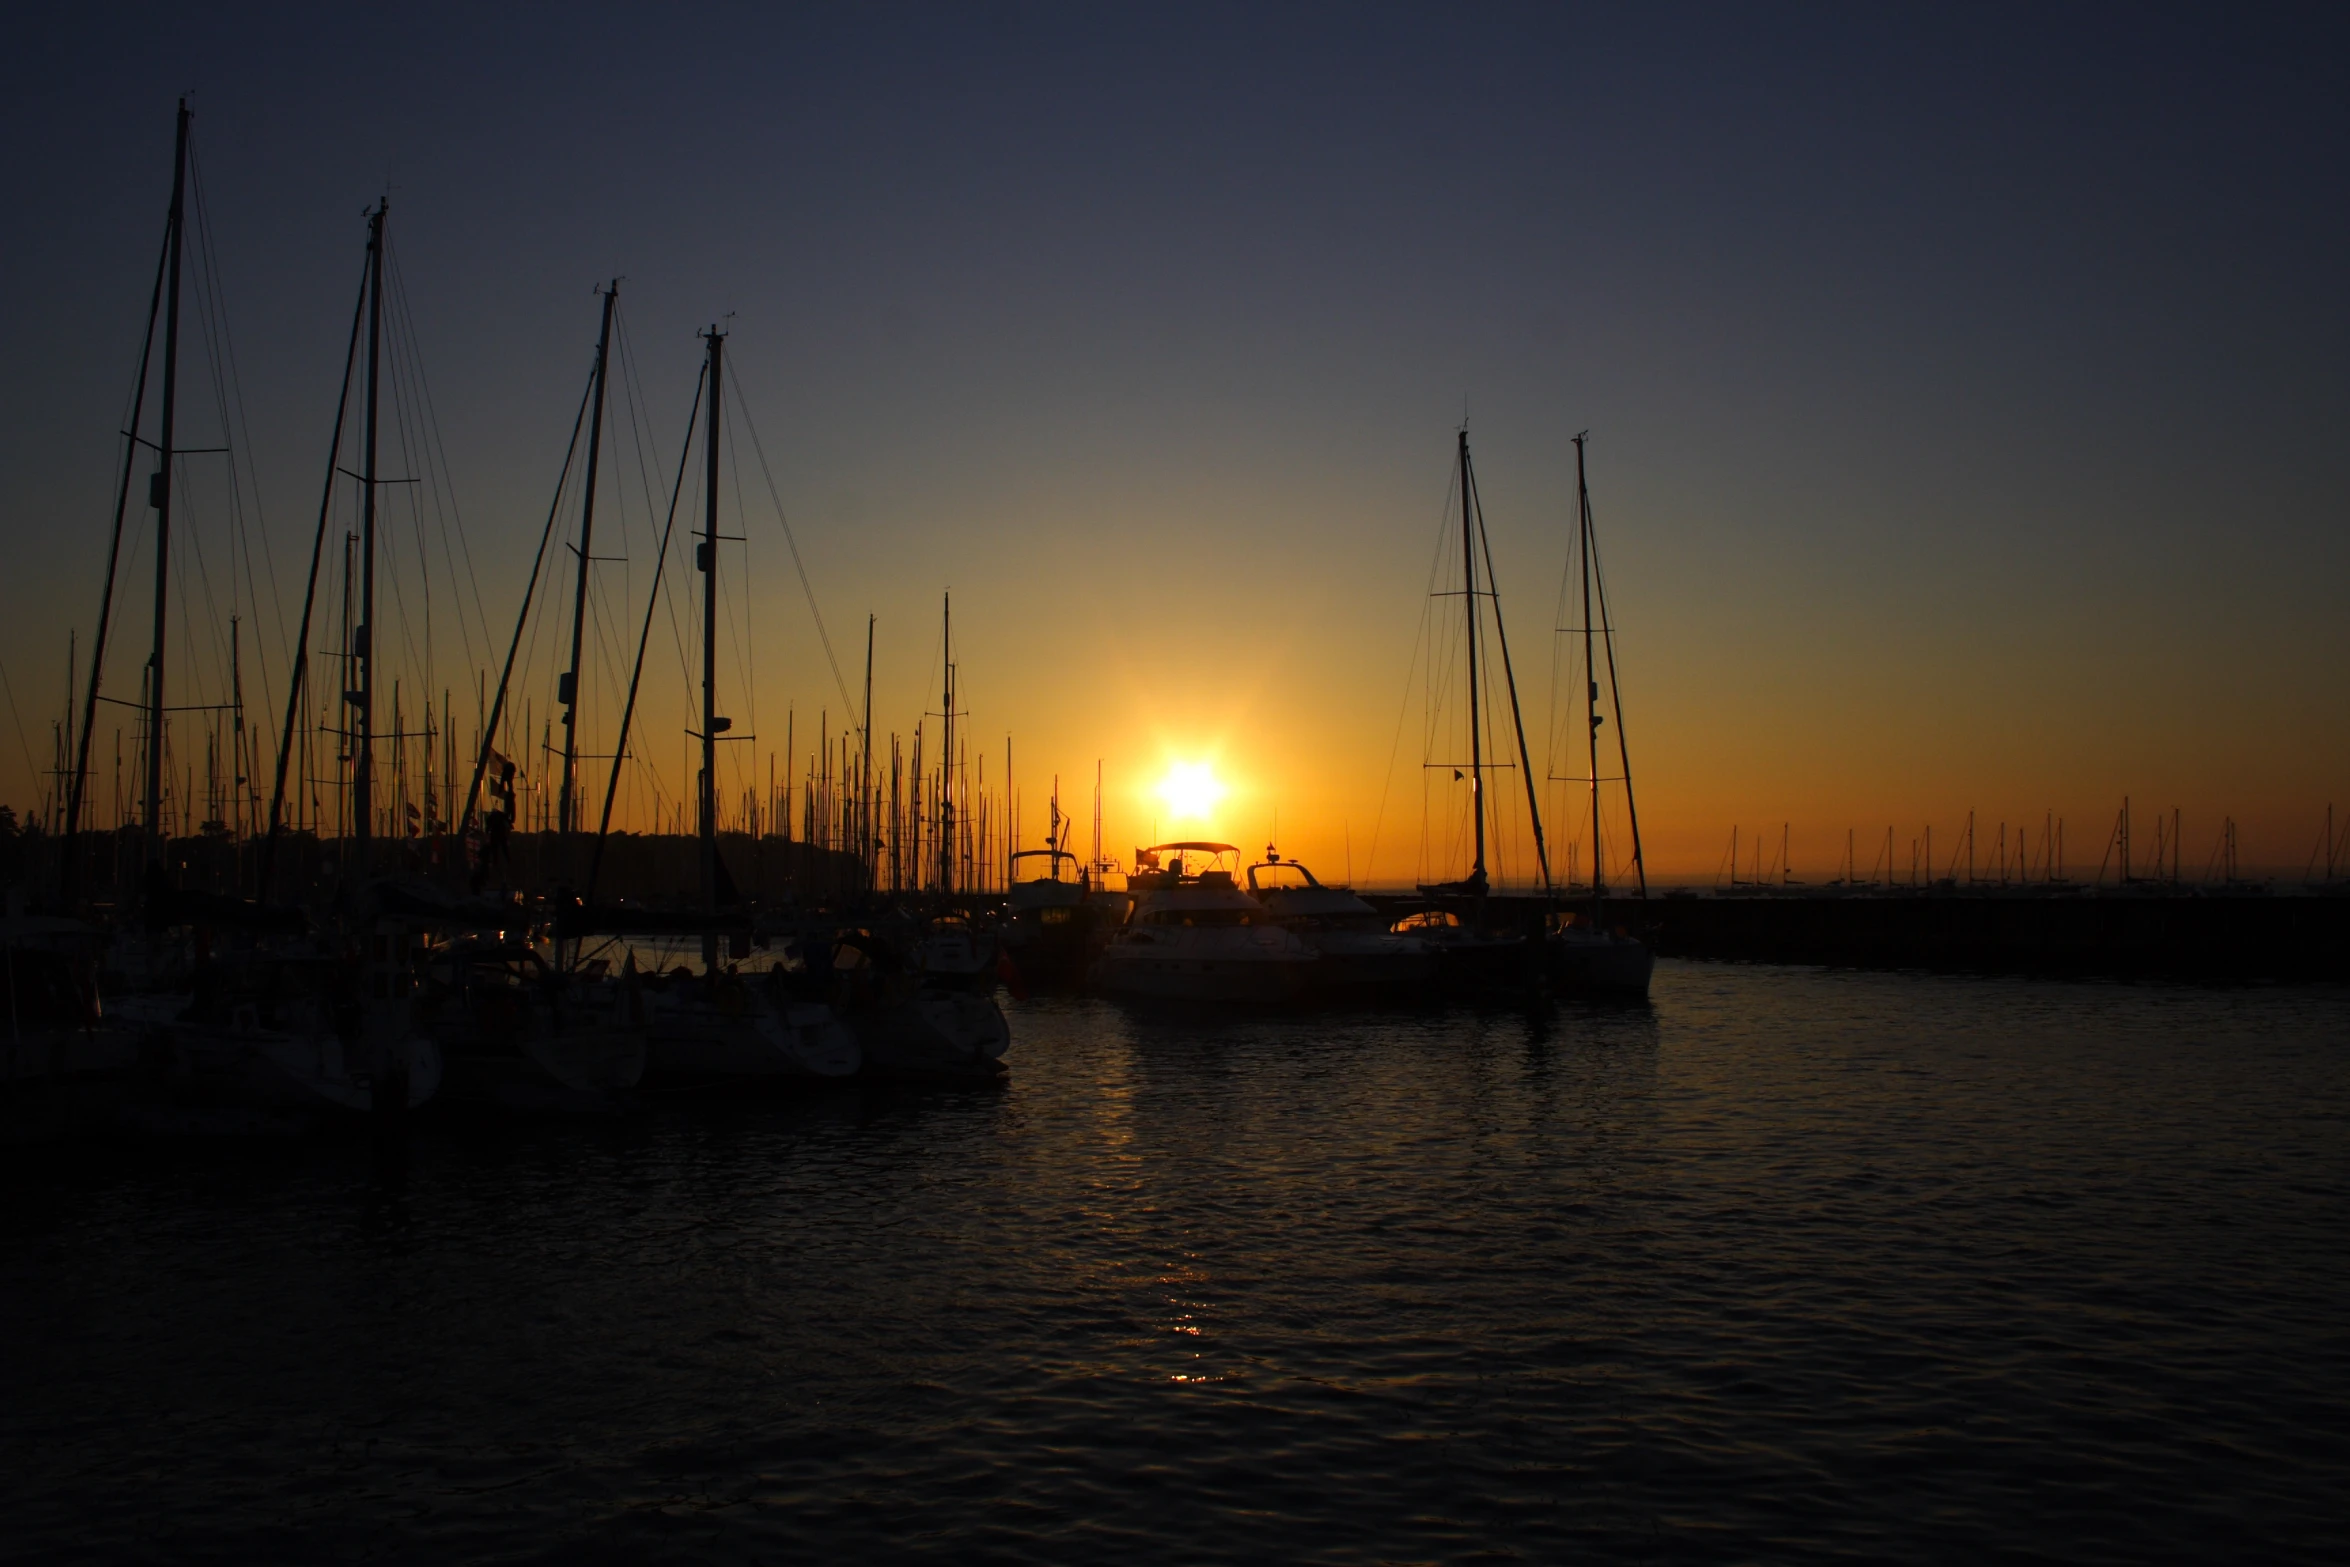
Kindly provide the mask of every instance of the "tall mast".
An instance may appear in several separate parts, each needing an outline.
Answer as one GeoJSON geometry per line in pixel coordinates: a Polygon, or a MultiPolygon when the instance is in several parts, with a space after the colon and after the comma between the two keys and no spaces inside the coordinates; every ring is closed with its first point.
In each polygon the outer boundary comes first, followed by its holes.
{"type": "Polygon", "coordinates": [[[1584,448],[1587,432],[1574,436],[1578,466],[1578,516],[1583,618],[1584,664],[1586,675],[1588,761],[1593,858],[1591,892],[1595,903],[1606,896],[1600,796],[1597,763],[1598,732],[1602,721],[1597,713],[1598,687],[1596,675],[1592,597],[1591,519],[1584,475],[1584,448]]]}
{"type": "Polygon", "coordinates": [[[175,142],[173,190],[167,220],[168,272],[162,396],[158,448],[158,469],[151,483],[150,501],[157,514],[156,563],[152,645],[148,685],[148,744],[145,813],[146,859],[150,867],[159,868],[165,854],[160,815],[163,789],[166,644],[172,486],[175,440],[177,366],[180,326],[186,162],[191,115],[183,97],[179,104],[175,142]]]}
{"type": "Polygon", "coordinates": [[[1461,492],[1467,641],[1467,664],[1470,734],[1472,755],[1470,776],[1474,825],[1474,861],[1470,882],[1481,897],[1488,882],[1486,867],[1486,824],[1483,810],[1481,728],[1476,597],[1475,544],[1468,441],[1464,425],[1458,436],[1459,487],[1461,492]]]}
{"type": "MultiPolygon", "coordinates": [[[[176,253],[176,224],[167,217],[167,227],[150,301],[130,419],[125,430],[126,450],[112,527],[108,563],[72,777],[69,786],[64,820],[60,878],[60,905],[70,914],[79,862],[76,839],[87,781],[89,752],[104,669],[127,504],[137,468],[138,429],[143,412],[157,319],[160,313],[167,272],[176,253]]],[[[184,145],[188,113],[182,99],[179,111],[179,142],[184,145]]],[[[118,755],[116,785],[118,819],[120,812],[120,783],[118,755]]]]}
{"type": "Polygon", "coordinates": [[[267,831],[260,857],[256,895],[266,901],[270,891],[276,847],[281,829],[288,767],[296,741],[310,657],[309,640],[324,542],[330,518],[349,400],[352,371],[356,363],[360,327],[368,291],[365,275],[355,307],[340,388],[302,614],[298,627],[284,723],[280,735],[267,831]]]}
{"type": "Polygon", "coordinates": [[[585,475],[569,668],[559,681],[558,698],[562,704],[565,735],[557,827],[564,836],[565,866],[569,868],[570,837],[576,832],[577,715],[586,604],[592,551],[592,535],[611,334],[618,282],[617,277],[603,296],[602,321],[595,364],[593,401],[585,475]]]}
{"type": "MultiPolygon", "coordinates": [[[[704,574],[701,766],[699,793],[700,885],[704,907],[715,910],[718,894],[717,814],[715,786],[716,738],[720,725],[715,698],[717,553],[720,474],[723,335],[714,323],[704,335],[709,344],[708,392],[710,407],[706,438],[705,527],[700,563],[704,574]]],[[[704,971],[714,973],[719,950],[714,928],[703,935],[704,971]]]]}
{"type": "Polygon", "coordinates": [[[358,701],[355,719],[352,803],[353,867],[365,874],[373,824],[372,729],[375,664],[373,655],[379,428],[380,361],[385,218],[389,208],[387,196],[370,216],[369,235],[368,376],[364,420],[364,437],[360,623],[355,632],[352,652],[358,664],[358,701]]]}

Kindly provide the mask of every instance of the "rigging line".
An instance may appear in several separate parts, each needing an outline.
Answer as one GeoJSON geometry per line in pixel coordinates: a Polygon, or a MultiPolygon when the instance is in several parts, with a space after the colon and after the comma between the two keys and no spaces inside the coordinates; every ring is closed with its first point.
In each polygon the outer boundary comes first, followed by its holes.
{"type": "MultiPolygon", "coordinates": [[[[416,330],[402,272],[395,257],[392,278],[399,367],[424,485],[411,488],[409,499],[417,539],[418,567],[426,589],[425,673],[428,690],[439,683],[436,673],[440,647],[433,625],[433,587],[430,561],[432,536],[437,533],[444,567],[449,575],[446,612],[456,619],[465,663],[475,664],[473,624],[468,623],[456,552],[450,544],[451,520],[456,513],[454,483],[425,376],[421,337],[416,330]],[[423,511],[429,504],[434,528],[429,535],[425,527],[423,511]]],[[[485,619],[481,620],[485,656],[490,646],[485,619]]]]}
{"type": "Polygon", "coordinates": [[[725,368],[734,387],[738,418],[750,433],[755,456],[764,478],[814,621],[829,665],[846,712],[854,712],[856,707],[837,661],[791,527],[783,508],[756,429],[749,416],[738,374],[731,363],[725,368]]]}
{"type": "Polygon", "coordinates": [[[279,736],[268,828],[260,858],[256,893],[265,902],[269,893],[276,845],[280,837],[287,770],[294,743],[299,709],[304,697],[309,654],[308,643],[325,538],[332,511],[337,466],[366,301],[366,270],[363,264],[358,302],[355,306],[329,453],[294,659],[290,671],[285,724],[279,736]]]}
{"type": "Polygon", "coordinates": [[[473,819],[482,781],[506,705],[515,656],[520,646],[524,628],[530,619],[530,606],[560,511],[561,502],[593,391],[593,377],[584,389],[552,503],[542,533],[493,705],[483,726],[480,750],[472,771],[463,810],[454,818],[461,833],[473,819]]]}
{"type": "MultiPolygon", "coordinates": [[[[742,570],[739,574],[742,618],[739,628],[729,625],[729,644],[736,657],[738,675],[745,695],[745,715],[741,722],[746,735],[755,739],[757,726],[754,662],[752,658],[750,604],[751,544],[746,525],[742,570]]],[[[728,752],[738,790],[748,783],[743,772],[747,766],[755,770],[755,745],[746,749],[728,752]]],[[[735,442],[727,451],[730,468],[737,490],[739,512],[743,489],[739,469],[740,442],[735,442]]],[[[736,607],[732,600],[723,600],[730,622],[736,607]]],[[[736,384],[738,418],[743,404],[738,380],[736,384]]]]}
{"type": "Polygon", "coordinates": [[[1610,675],[1610,698],[1616,722],[1634,864],[1643,899],[1647,891],[1644,859],[1630,769],[1627,732],[1624,723],[1613,640],[1612,615],[1609,609],[1604,577],[1596,545],[1596,531],[1586,486],[1581,479],[1580,448],[1578,455],[1579,492],[1583,531],[1599,598],[1602,633],[1610,675]]]}
{"type": "Polygon", "coordinates": [[[658,513],[657,482],[663,477],[657,470],[657,455],[647,456],[646,441],[651,432],[647,404],[634,359],[632,343],[627,331],[624,307],[615,307],[616,336],[622,365],[622,387],[629,414],[631,438],[637,456],[637,469],[644,498],[648,533],[652,532],[652,518],[658,513]]]}
{"type": "Polygon", "coordinates": [[[396,608],[402,617],[403,640],[408,644],[412,675],[420,672],[427,692],[436,685],[435,671],[433,571],[430,560],[430,542],[425,529],[424,508],[429,502],[437,516],[442,516],[429,453],[422,445],[424,417],[416,395],[414,342],[397,329],[397,309],[390,357],[395,424],[404,460],[426,483],[402,487],[402,497],[410,512],[410,529],[417,552],[414,567],[422,600],[421,639],[406,619],[406,603],[397,571],[392,576],[396,608]]]}
{"type": "MultiPolygon", "coordinates": [[[[455,532],[475,617],[482,638],[484,662],[495,645],[462,517],[456,499],[441,426],[424,364],[411,306],[396,248],[388,238],[385,251],[393,276],[393,304],[400,331],[407,337],[426,427],[432,446],[431,461],[447,500],[447,516],[455,521],[455,532]]],[[[464,625],[461,604],[459,610],[461,632],[466,632],[467,657],[473,659],[470,629],[464,625]]],[[[454,558],[449,555],[446,524],[443,530],[444,557],[451,560],[454,577],[454,558]]]]}
{"type": "MultiPolygon", "coordinates": [[[[1398,720],[1384,777],[1380,804],[1375,817],[1366,866],[1366,879],[1374,875],[1375,859],[1385,808],[1392,785],[1393,766],[1411,704],[1413,674],[1419,668],[1421,648],[1428,645],[1429,622],[1433,612],[1434,594],[1443,562],[1443,536],[1441,530],[1439,544],[1433,555],[1422,603],[1420,625],[1407,666],[1398,720]]],[[[1452,482],[1449,476],[1442,511],[1449,511],[1452,482]]],[[[1426,774],[1423,768],[1423,817],[1425,822],[1426,774]]],[[[1424,736],[1424,760],[1428,753],[1424,736]]]]}
{"type": "Polygon", "coordinates": [[[129,410],[123,426],[126,436],[96,637],[92,649],[88,689],[73,775],[70,783],[64,835],[66,852],[61,855],[60,900],[70,913],[74,859],[72,852],[86,780],[91,730],[101,687],[128,498],[137,465],[137,428],[141,418],[169,253],[169,226],[160,252],[145,334],[129,410]]]}
{"type": "MultiPolygon", "coordinates": [[[[227,444],[229,410],[233,406],[251,488],[254,526],[262,538],[262,562],[270,587],[275,628],[281,644],[285,634],[284,605],[277,577],[258,472],[254,462],[247,407],[243,396],[214,234],[210,225],[199,148],[191,136],[190,171],[196,206],[200,291],[217,323],[218,348],[212,360],[217,397],[221,403],[223,442],[227,444]]],[[[233,453],[229,464],[233,508],[242,534],[243,498],[233,453]]],[[[257,608],[259,595],[253,579],[251,539],[245,538],[246,585],[257,608]]],[[[256,645],[265,708],[271,703],[269,664],[256,645]]],[[[207,328],[208,343],[213,333],[207,328]]]]}
{"type": "MultiPolygon", "coordinates": [[[[191,501],[182,510],[188,524],[182,536],[196,569],[203,605],[206,611],[205,623],[212,631],[211,674],[215,688],[220,684],[225,661],[218,631],[217,600],[209,575],[208,559],[203,548],[203,530],[195,525],[196,513],[185,457],[174,456],[179,468],[177,493],[191,501]]],[[[188,599],[188,571],[174,573],[174,585],[182,596],[180,601],[182,650],[190,669],[197,668],[198,645],[196,627],[188,599]]]]}
{"type": "Polygon", "coordinates": [[[1502,652],[1502,662],[1529,807],[1532,834],[1545,895],[1551,894],[1552,886],[1538,802],[1538,785],[1531,766],[1502,616],[1498,589],[1481,502],[1472,475],[1471,504],[1477,523],[1478,538],[1485,558],[1487,582],[1493,586],[1491,596],[1495,633],[1502,652]]]}
{"type": "Polygon", "coordinates": [[[5,662],[0,660],[0,687],[5,689],[14,719],[22,750],[26,761],[30,780],[37,788],[40,770],[31,750],[22,721],[21,709],[17,702],[12,682],[7,675],[5,662]]]}
{"type": "MultiPolygon", "coordinates": [[[[628,748],[628,740],[656,603],[662,602],[660,591],[686,472],[690,467],[693,436],[708,378],[707,363],[698,378],[695,400],[689,416],[679,470],[655,563],[655,579],[647,598],[647,608],[629,688],[613,752],[613,762],[582,902],[592,904],[599,876],[615,798],[628,748]]],[[[655,809],[659,808],[660,792],[655,774],[655,809]]]]}
{"type": "MultiPolygon", "coordinates": [[[[395,406],[404,455],[425,482],[404,488],[416,552],[415,567],[423,602],[421,647],[416,659],[426,692],[438,687],[437,665],[439,648],[435,632],[435,573],[431,561],[432,535],[427,531],[425,511],[429,505],[442,545],[443,560],[455,589],[457,577],[454,555],[448,546],[448,512],[442,504],[445,494],[453,495],[445,469],[437,463],[431,442],[432,422],[420,392],[421,344],[403,315],[404,281],[395,262],[391,280],[394,293],[393,365],[395,406]]],[[[460,597],[454,608],[468,663],[472,650],[460,597]]]]}
{"type": "MultiPolygon", "coordinates": [[[[688,694],[689,711],[693,705],[692,694],[695,682],[685,640],[684,625],[697,622],[698,606],[689,594],[684,623],[680,621],[673,578],[663,578],[660,583],[661,601],[665,609],[677,658],[682,686],[688,694]]],[[[694,484],[695,507],[698,512],[702,506],[702,487],[705,481],[701,466],[690,462],[690,450],[677,482],[680,487],[690,478],[694,484]]],[[[691,786],[691,767],[681,781],[680,801],[684,799],[683,789],[691,786]]],[[[703,389],[697,380],[697,409],[703,389]]],[[[690,549],[696,547],[689,537],[687,544],[690,549]]],[[[706,364],[700,376],[706,378],[706,364]]]]}

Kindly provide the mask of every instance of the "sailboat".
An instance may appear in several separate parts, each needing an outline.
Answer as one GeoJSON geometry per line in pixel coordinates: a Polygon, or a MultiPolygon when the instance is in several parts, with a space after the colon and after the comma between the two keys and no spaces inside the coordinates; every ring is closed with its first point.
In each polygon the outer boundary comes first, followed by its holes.
{"type": "MultiPolygon", "coordinates": [[[[772,966],[761,984],[748,984],[736,965],[720,963],[720,916],[738,898],[718,846],[717,745],[733,724],[718,712],[717,593],[725,334],[714,324],[703,335],[707,351],[696,405],[705,412],[704,530],[696,555],[703,582],[701,696],[698,804],[701,971],[642,986],[647,1050],[645,1081],[670,1086],[810,1083],[854,1077],[863,1061],[857,1037],[827,1002],[804,993],[827,976],[772,966]]],[[[660,585],[658,566],[611,775],[616,786],[660,585]]],[[[611,794],[608,788],[602,833],[609,831],[611,794]]],[[[661,554],[666,563],[669,536],[665,528],[661,554]]]]}
{"type": "MultiPolygon", "coordinates": [[[[1469,871],[1457,880],[1419,885],[1431,906],[1397,921],[1395,932],[1424,942],[1435,955],[1439,978],[1448,988],[1470,990],[1526,988],[1535,982],[1538,954],[1525,931],[1494,928],[1489,904],[1487,773],[1500,765],[1486,760],[1482,709],[1480,599],[1490,601],[1523,769],[1527,752],[1497,592],[1493,588],[1489,545],[1484,549],[1486,586],[1480,589],[1478,567],[1483,530],[1466,426],[1457,435],[1457,488],[1460,496],[1469,756],[1464,773],[1469,788],[1473,851],[1469,871]]],[[[1549,880],[1539,811],[1529,774],[1528,801],[1544,884],[1549,880]]]]}
{"type": "Polygon", "coordinates": [[[1390,930],[1388,919],[1349,887],[1323,884],[1304,863],[1293,857],[1286,859],[1269,843],[1264,860],[1247,867],[1247,891],[1264,906],[1270,921],[1295,934],[1320,956],[1316,981],[1324,993],[1342,999],[1361,997],[1402,998],[1423,991],[1435,975],[1435,952],[1425,937],[1390,930]]]}
{"type": "Polygon", "coordinates": [[[1008,1024],[994,995],[997,970],[996,933],[979,929],[952,902],[957,889],[958,841],[956,719],[961,716],[949,597],[942,598],[942,740],[935,823],[937,911],[917,929],[897,932],[894,941],[879,927],[845,933],[834,954],[848,1000],[844,1011],[856,1031],[868,1071],[879,1077],[985,1082],[1000,1076],[1011,1039],[1008,1024]]]}
{"type": "MultiPolygon", "coordinates": [[[[326,486],[330,505],[362,325],[367,342],[363,492],[364,608],[350,656],[357,678],[347,696],[354,750],[352,835],[346,842],[336,939],[265,951],[256,945],[222,960],[200,956],[186,984],[128,998],[118,1010],[142,1035],[142,1057],[153,1071],[138,1109],[176,1125],[182,1112],[250,1110],[403,1112],[429,1101],[439,1085],[442,1060],[433,1042],[414,1027],[410,1009],[414,931],[368,887],[375,665],[369,630],[374,623],[380,367],[387,202],[369,212],[366,260],[349,346],[326,486]]],[[[169,582],[182,267],[191,114],[180,101],[164,266],[156,294],[165,304],[161,413],[148,499],[157,516],[155,634],[147,672],[144,915],[151,934],[188,922],[191,904],[201,903],[205,922],[256,929],[300,927],[299,917],[230,899],[193,899],[169,886],[162,818],[169,582]]],[[[86,750],[75,771],[76,803],[86,774],[86,750]]],[[[91,701],[94,705],[102,648],[93,663],[91,701]]],[[[280,778],[293,729],[281,735],[280,778]]]]}
{"type": "Polygon", "coordinates": [[[1089,981],[1094,990],[1130,999],[1155,1002],[1274,1004],[1304,1000],[1316,990],[1323,960],[1304,940],[1275,921],[1261,902],[1238,885],[1239,850],[1233,845],[1209,841],[1183,841],[1138,848],[1129,882],[1138,899],[1132,914],[1093,963],[1089,981]]]}
{"type": "Polygon", "coordinates": [[[1605,724],[1594,654],[1604,652],[1609,677],[1608,702],[1614,713],[1621,782],[1624,786],[1632,865],[1639,897],[1646,899],[1647,888],[1613,640],[1613,628],[1596,554],[1596,541],[1585,468],[1585,433],[1575,435],[1579,523],[1574,553],[1580,572],[1581,624],[1566,634],[1580,635],[1584,730],[1591,837],[1591,875],[1587,908],[1553,918],[1543,940],[1543,967],[1554,991],[1592,996],[1646,998],[1654,960],[1646,944],[1609,920],[1601,787],[1601,731],[1605,724]]]}
{"type": "MultiPolygon", "coordinates": [[[[557,925],[544,956],[511,905],[466,906],[452,902],[442,912],[443,925],[459,932],[431,952],[421,1007],[446,1058],[451,1099],[525,1111],[606,1109],[639,1082],[647,1066],[643,1007],[631,975],[610,976],[605,960],[580,961],[577,941],[557,925]]],[[[586,627],[596,505],[618,289],[617,280],[601,292],[601,326],[587,390],[581,401],[589,435],[581,497],[568,669],[557,682],[564,737],[558,811],[559,834],[567,861],[579,838],[578,745],[581,655],[586,627]]],[[[545,538],[524,594],[513,645],[518,648],[545,557],[545,538]]],[[[557,489],[558,509],[580,435],[576,422],[557,489]]],[[[498,714],[502,716],[512,674],[512,648],[498,691],[498,714]]],[[[475,793],[460,821],[470,821],[484,769],[477,760],[475,793]]],[[[494,717],[485,728],[484,759],[498,726],[494,717]]]]}

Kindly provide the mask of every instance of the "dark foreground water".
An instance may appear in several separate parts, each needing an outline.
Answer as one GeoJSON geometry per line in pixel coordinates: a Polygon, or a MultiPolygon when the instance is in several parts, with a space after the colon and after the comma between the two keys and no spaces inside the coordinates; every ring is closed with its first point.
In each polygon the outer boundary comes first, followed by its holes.
{"type": "Polygon", "coordinates": [[[2350,996],[2340,991],[2197,991],[1666,964],[1652,1010],[1168,1024],[1077,1001],[1018,1008],[1013,1080],[1002,1091],[782,1106],[673,1106],[615,1125],[423,1131],[399,1181],[360,1147],[76,1149],[9,1156],[0,1220],[0,1554],[15,1560],[885,1559],[1102,1561],[1528,1559],[2341,1560],[2350,1555],[2350,996]]]}

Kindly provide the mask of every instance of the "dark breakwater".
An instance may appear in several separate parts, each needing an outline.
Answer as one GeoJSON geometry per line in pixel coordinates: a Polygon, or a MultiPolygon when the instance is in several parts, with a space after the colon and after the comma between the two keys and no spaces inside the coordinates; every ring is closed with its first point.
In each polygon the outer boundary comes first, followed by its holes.
{"type": "MultiPolygon", "coordinates": [[[[2228,981],[2350,979],[2350,897],[2144,891],[2058,893],[1944,890],[1903,895],[1800,893],[1745,896],[1673,896],[1609,900],[1606,919],[1644,936],[1663,955],[1720,960],[2228,981]]],[[[1538,899],[1499,897],[1488,900],[1491,919],[1505,925],[1538,927],[1546,908],[1538,899]]],[[[1393,913],[1425,905],[1421,899],[1374,898],[1393,913]]]]}

